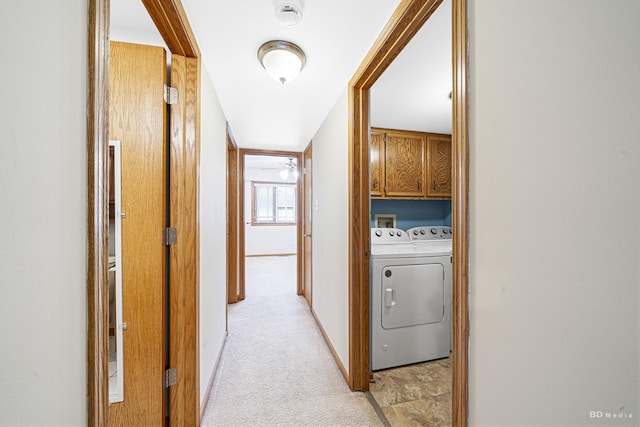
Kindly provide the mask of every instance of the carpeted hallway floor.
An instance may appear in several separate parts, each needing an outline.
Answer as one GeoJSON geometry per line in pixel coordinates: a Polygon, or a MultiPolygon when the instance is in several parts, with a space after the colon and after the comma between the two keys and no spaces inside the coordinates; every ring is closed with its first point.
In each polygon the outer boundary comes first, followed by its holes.
{"type": "Polygon", "coordinates": [[[383,426],[363,393],[354,393],[349,390],[311,314],[304,298],[296,295],[295,257],[251,257],[246,259],[246,300],[229,307],[229,334],[202,424],[207,427],[282,426],[312,426],[316,427],[351,426],[383,426]]]}

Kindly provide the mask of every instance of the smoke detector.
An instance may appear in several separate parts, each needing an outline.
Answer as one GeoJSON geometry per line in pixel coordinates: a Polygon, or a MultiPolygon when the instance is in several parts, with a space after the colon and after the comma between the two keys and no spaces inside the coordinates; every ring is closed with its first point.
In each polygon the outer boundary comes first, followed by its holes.
{"type": "Polygon", "coordinates": [[[302,12],[303,8],[302,0],[274,0],[275,8],[275,16],[280,23],[286,26],[296,26],[302,20],[303,14],[302,12]]]}

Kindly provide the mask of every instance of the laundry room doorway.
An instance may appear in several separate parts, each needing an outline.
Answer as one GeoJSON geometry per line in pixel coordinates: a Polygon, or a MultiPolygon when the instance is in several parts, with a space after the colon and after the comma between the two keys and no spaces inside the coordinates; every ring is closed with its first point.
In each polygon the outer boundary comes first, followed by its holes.
{"type": "Polygon", "coordinates": [[[239,228],[239,277],[237,301],[244,300],[252,289],[247,286],[250,279],[252,286],[258,286],[263,281],[277,275],[287,275],[295,280],[290,291],[302,296],[302,226],[301,215],[302,211],[301,162],[301,153],[293,152],[241,149],[239,153],[239,181],[240,195],[238,202],[241,224],[239,228]]]}

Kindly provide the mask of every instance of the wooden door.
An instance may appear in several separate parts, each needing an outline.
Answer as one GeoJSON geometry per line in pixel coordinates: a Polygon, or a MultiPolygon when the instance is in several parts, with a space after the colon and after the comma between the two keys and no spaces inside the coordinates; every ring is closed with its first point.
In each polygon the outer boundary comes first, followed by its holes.
{"type": "Polygon", "coordinates": [[[428,172],[427,189],[427,197],[451,197],[452,165],[451,136],[441,135],[429,135],[427,139],[427,168],[428,172]]]}
{"type": "Polygon", "coordinates": [[[311,308],[312,306],[312,215],[312,160],[312,146],[310,143],[303,155],[303,290],[304,296],[311,308]]]}
{"type": "Polygon", "coordinates": [[[381,197],[385,194],[383,192],[384,184],[384,166],[385,168],[384,159],[384,133],[377,130],[372,130],[370,137],[370,187],[371,197],[381,197]]]}
{"type": "Polygon", "coordinates": [[[424,135],[419,133],[387,131],[385,142],[385,195],[389,197],[425,197],[425,192],[424,186],[425,178],[425,139],[424,135]]]}
{"type": "Polygon", "coordinates": [[[166,119],[162,88],[166,80],[166,58],[164,48],[112,42],[110,49],[110,139],[121,141],[122,229],[122,277],[123,323],[127,325],[123,335],[124,367],[124,401],[109,406],[109,424],[113,426],[161,426],[164,422],[165,391],[162,381],[165,364],[165,249],[162,240],[166,209],[165,162],[165,127],[166,119]]]}
{"type": "Polygon", "coordinates": [[[229,305],[238,301],[238,227],[239,223],[238,212],[238,150],[229,127],[227,125],[227,234],[227,301],[229,305]]]}

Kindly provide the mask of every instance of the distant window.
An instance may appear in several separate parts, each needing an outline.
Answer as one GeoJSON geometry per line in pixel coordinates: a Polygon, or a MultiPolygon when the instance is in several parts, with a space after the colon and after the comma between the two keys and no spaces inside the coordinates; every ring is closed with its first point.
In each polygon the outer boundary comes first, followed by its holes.
{"type": "Polygon", "coordinates": [[[296,223],[296,196],[297,184],[267,182],[252,182],[252,225],[288,225],[296,223]]]}

